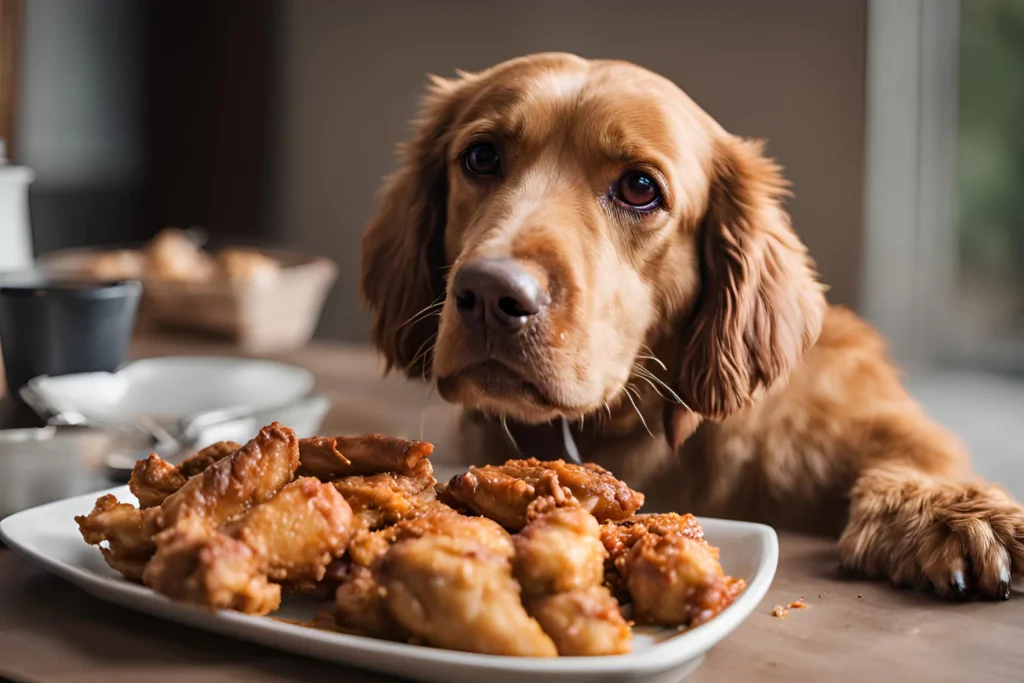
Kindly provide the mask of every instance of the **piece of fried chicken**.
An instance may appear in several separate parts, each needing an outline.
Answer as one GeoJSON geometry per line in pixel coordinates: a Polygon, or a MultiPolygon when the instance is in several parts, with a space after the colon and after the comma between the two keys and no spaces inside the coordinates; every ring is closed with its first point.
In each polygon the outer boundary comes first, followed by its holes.
{"type": "Polygon", "coordinates": [[[534,619],[527,614],[520,599],[520,587],[512,576],[511,567],[507,559],[470,540],[440,535],[429,535],[399,542],[388,551],[380,564],[379,581],[384,589],[387,607],[396,620],[417,639],[435,647],[489,654],[546,657],[558,655],[555,645],[534,619]]]}
{"type": "Polygon", "coordinates": [[[628,653],[632,648],[632,631],[619,610],[618,602],[603,583],[606,552],[601,540],[599,524],[591,514],[579,506],[559,507],[555,500],[543,497],[531,504],[528,513],[529,523],[515,538],[514,575],[522,587],[524,605],[554,642],[561,656],[594,656],[628,653]]]}
{"type": "Polygon", "coordinates": [[[108,565],[130,581],[141,581],[145,567],[156,550],[153,536],[159,529],[156,519],[157,509],[143,511],[131,504],[118,502],[115,496],[107,494],[97,500],[93,509],[88,515],[74,517],[85,542],[98,547],[108,565]],[[106,541],[107,547],[101,546],[106,541]]]}
{"type": "Polygon", "coordinates": [[[336,586],[335,601],[336,622],[346,630],[368,636],[392,639],[407,639],[409,634],[392,616],[385,603],[383,587],[378,583],[377,570],[381,562],[393,545],[401,541],[433,535],[441,535],[477,544],[496,556],[509,560],[514,553],[511,537],[501,526],[491,520],[480,517],[465,517],[443,504],[435,503],[417,511],[417,515],[376,531],[362,531],[357,533],[349,545],[347,557],[332,565],[332,576],[327,580],[336,586]]]}
{"type": "Polygon", "coordinates": [[[731,604],[745,587],[745,581],[726,576],[718,560],[719,550],[704,539],[702,530],[693,515],[668,514],[638,515],[629,520],[602,525],[602,539],[618,575],[632,602],[636,622],[667,626],[697,626],[709,620],[731,604]]]}
{"type": "Polygon", "coordinates": [[[577,503],[599,521],[628,519],[644,502],[644,494],[634,491],[607,471],[593,464],[577,465],[560,460],[544,461],[531,458],[524,460],[509,460],[503,466],[471,467],[468,472],[455,476],[441,494],[441,499],[456,506],[463,505],[477,513],[493,519],[512,531],[522,529],[527,523],[527,509],[534,500],[549,496],[557,505],[577,503]]]}
{"type": "Polygon", "coordinates": [[[149,454],[148,458],[137,461],[133,468],[129,484],[129,488],[139,501],[140,507],[144,509],[161,505],[166,498],[184,486],[189,478],[201,472],[214,463],[230,455],[241,448],[239,444],[229,441],[223,441],[212,444],[189,456],[177,467],[160,458],[156,453],[149,454]]]}
{"type": "Polygon", "coordinates": [[[152,589],[173,599],[213,609],[230,609],[250,614],[263,615],[277,609],[280,605],[281,587],[269,582],[264,569],[264,559],[248,545],[217,530],[198,517],[183,517],[172,527],[161,532],[156,538],[157,551],[146,566],[143,576],[144,583],[152,589]]]}
{"type": "Polygon", "coordinates": [[[301,584],[317,582],[323,578],[328,564],[344,553],[354,530],[352,510],[336,488],[311,477],[297,479],[286,486],[271,500],[254,508],[237,520],[221,528],[223,533],[244,543],[262,560],[261,570],[273,581],[301,584]]]}
{"type": "Polygon", "coordinates": [[[227,523],[257,505],[263,504],[272,498],[293,479],[299,464],[298,439],[292,430],[275,422],[263,428],[256,437],[229,456],[220,460],[197,475],[192,477],[178,490],[166,498],[160,507],[162,526],[169,529],[186,516],[198,516],[214,527],[227,523]]]}
{"type": "Polygon", "coordinates": [[[186,480],[191,477],[202,472],[215,463],[239,450],[243,446],[233,441],[219,441],[203,448],[185,458],[178,467],[179,472],[186,480]]]}
{"type": "Polygon", "coordinates": [[[367,529],[374,530],[400,521],[433,504],[436,497],[434,487],[436,483],[429,462],[425,462],[426,467],[415,476],[392,473],[350,476],[335,480],[332,483],[349,504],[367,529]]]}
{"type": "MultiPolygon", "coordinates": [[[[243,447],[190,479],[159,505],[142,510],[126,503],[120,503],[112,496],[101,497],[90,515],[75,517],[85,542],[94,545],[107,542],[109,548],[100,548],[108,564],[130,580],[140,581],[143,569],[156,549],[153,537],[161,530],[173,527],[185,517],[197,516],[212,528],[217,528],[253,507],[270,499],[291,480],[298,466],[297,438],[291,430],[275,423],[262,429],[258,436],[243,447]]],[[[155,486],[146,490],[155,496],[155,486]]]]}
{"type": "Polygon", "coordinates": [[[302,470],[301,474],[305,476],[315,476],[325,480],[356,475],[370,475],[384,473],[393,473],[415,477],[423,473],[424,467],[430,467],[427,459],[433,451],[433,444],[374,434],[350,437],[315,437],[301,439],[299,445],[302,470]]]}

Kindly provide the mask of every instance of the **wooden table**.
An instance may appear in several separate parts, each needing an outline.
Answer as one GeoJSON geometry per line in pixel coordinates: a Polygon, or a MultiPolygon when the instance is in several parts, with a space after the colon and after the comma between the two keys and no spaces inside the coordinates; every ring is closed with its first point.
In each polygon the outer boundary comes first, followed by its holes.
{"type": "MultiPolygon", "coordinates": [[[[869,582],[843,580],[838,575],[831,541],[782,533],[780,566],[772,588],[755,613],[735,632],[707,655],[705,663],[689,680],[695,683],[839,681],[1023,681],[1024,673],[1024,594],[1006,603],[941,604],[931,598],[869,582]],[[772,607],[803,596],[808,606],[781,619],[771,616],[772,607]]],[[[396,679],[304,659],[160,621],[101,602],[5,550],[0,550],[0,677],[28,683],[116,683],[188,681],[198,683],[316,681],[392,681],[396,679]]],[[[352,424],[368,424],[397,433],[424,437],[436,443],[438,460],[444,461],[456,412],[433,396],[427,388],[392,378],[382,381],[375,357],[363,348],[316,345],[281,357],[309,368],[316,374],[318,390],[328,393],[334,401],[323,431],[338,431],[352,424]]],[[[219,348],[147,343],[136,346],[136,355],[222,352],[219,348]]]]}

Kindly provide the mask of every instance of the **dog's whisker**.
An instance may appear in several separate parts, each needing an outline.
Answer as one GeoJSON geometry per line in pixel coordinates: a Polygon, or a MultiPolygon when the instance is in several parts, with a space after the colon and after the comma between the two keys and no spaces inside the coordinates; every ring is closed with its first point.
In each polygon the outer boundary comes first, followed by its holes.
{"type": "Polygon", "coordinates": [[[649,384],[658,396],[664,400],[670,400],[666,396],[662,394],[659,388],[647,377],[640,375],[637,377],[649,384]]]}
{"type": "Polygon", "coordinates": [[[523,455],[507,423],[507,416],[503,414],[499,416],[499,420],[507,436],[515,451],[520,455],[523,455]]]}
{"type": "Polygon", "coordinates": [[[648,355],[643,357],[643,358],[654,361],[656,363],[663,369],[663,371],[667,372],[667,368],[664,362],[660,360],[651,348],[645,344],[641,344],[641,349],[645,351],[648,355]]]}
{"type": "Polygon", "coordinates": [[[424,308],[423,308],[401,324],[397,329],[400,330],[408,325],[413,324],[430,316],[434,309],[438,308],[442,308],[444,304],[444,300],[436,300],[424,308]]]}
{"type": "Polygon", "coordinates": [[[627,390],[626,395],[632,405],[645,429],[652,438],[654,438],[654,436],[647,424],[642,414],[633,398],[631,394],[627,390]]]}
{"type": "MultiPolygon", "coordinates": [[[[431,342],[436,339],[437,333],[435,332],[426,338],[421,344],[413,358],[404,370],[407,373],[419,362],[424,359],[433,350],[434,346],[431,342]]],[[[423,369],[423,379],[426,380],[426,365],[424,362],[423,369]]]]}
{"type": "Polygon", "coordinates": [[[652,361],[662,368],[663,371],[667,372],[667,368],[663,362],[655,356],[651,355],[638,355],[637,358],[643,360],[650,360],[652,361]]]}
{"type": "Polygon", "coordinates": [[[663,395],[657,386],[659,386],[669,393],[672,399],[678,404],[688,409],[687,405],[671,387],[649,370],[638,364],[633,363],[638,372],[638,376],[648,381],[659,395],[666,400],[670,399],[663,395]]]}

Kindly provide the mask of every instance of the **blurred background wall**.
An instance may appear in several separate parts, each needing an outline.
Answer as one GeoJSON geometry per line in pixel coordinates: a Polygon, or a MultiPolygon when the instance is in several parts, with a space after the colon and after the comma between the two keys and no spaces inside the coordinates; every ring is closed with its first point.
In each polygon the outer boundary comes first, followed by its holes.
{"type": "Polygon", "coordinates": [[[518,55],[542,51],[569,51],[588,57],[630,60],[673,79],[732,133],[767,138],[770,152],[785,168],[796,195],[790,205],[796,227],[816,258],[835,302],[857,306],[862,238],[865,35],[866,0],[784,0],[767,3],[744,0],[659,0],[632,6],[617,0],[523,0],[515,2],[479,2],[464,0],[359,3],[328,0],[290,0],[282,8],[283,31],[277,198],[276,237],[293,246],[324,251],[339,261],[342,274],[321,326],[326,335],[360,340],[370,321],[357,300],[358,242],[360,230],[372,214],[382,177],[392,170],[394,144],[405,137],[428,72],[450,77],[455,69],[478,70],[518,55]]]}
{"type": "Polygon", "coordinates": [[[144,240],[164,225],[201,225],[217,240],[272,242],[325,254],[338,261],[342,272],[321,322],[320,335],[347,340],[364,340],[370,322],[357,297],[358,243],[385,175],[394,169],[394,145],[406,136],[428,73],[452,75],[455,69],[478,70],[523,53],[554,50],[633,61],[670,77],[733,133],[768,139],[769,150],[785,167],[796,195],[790,204],[796,226],[814,254],[836,302],[858,305],[862,227],[866,0],[779,0],[768,4],[743,0],[652,0],[635,8],[612,0],[533,0],[498,2],[393,0],[375,3],[330,0],[165,0],[141,4],[130,0],[32,0],[26,4],[26,31],[17,160],[37,170],[32,205],[37,250],[144,240]]]}

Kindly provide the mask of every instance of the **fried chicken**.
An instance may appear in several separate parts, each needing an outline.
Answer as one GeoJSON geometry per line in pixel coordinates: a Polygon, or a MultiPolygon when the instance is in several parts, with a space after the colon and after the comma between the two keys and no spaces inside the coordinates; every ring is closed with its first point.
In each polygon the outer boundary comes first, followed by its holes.
{"type": "Polygon", "coordinates": [[[541,497],[550,497],[559,505],[576,502],[599,521],[627,519],[644,503],[644,495],[634,491],[605,470],[593,464],[580,466],[559,460],[543,461],[531,458],[526,460],[511,460],[500,466],[473,467],[466,473],[455,476],[444,490],[442,500],[464,505],[475,512],[493,519],[512,531],[522,529],[527,523],[527,509],[530,503],[541,497]]]}
{"type": "Polygon", "coordinates": [[[501,526],[491,520],[480,517],[466,517],[439,503],[418,510],[418,515],[376,531],[362,531],[357,533],[350,544],[346,558],[333,564],[325,583],[335,586],[336,619],[339,625],[352,632],[391,639],[400,639],[409,635],[391,615],[382,596],[385,591],[378,582],[376,570],[392,546],[404,540],[439,535],[477,544],[496,556],[509,560],[513,554],[512,538],[501,526]]]}
{"type": "Polygon", "coordinates": [[[613,562],[622,559],[636,542],[649,533],[664,535],[674,533],[701,541],[704,537],[703,531],[695,517],[690,514],[664,513],[662,514],[642,514],[617,522],[607,522],[601,525],[601,540],[613,562]]]}
{"type": "Polygon", "coordinates": [[[154,452],[147,458],[136,462],[129,483],[129,488],[139,501],[141,509],[160,506],[166,498],[181,488],[190,477],[201,472],[211,465],[241,448],[239,444],[229,441],[223,441],[212,444],[189,456],[177,467],[167,462],[154,452]]]}
{"type": "Polygon", "coordinates": [[[434,480],[429,462],[423,462],[427,466],[417,477],[393,473],[349,476],[332,482],[368,530],[374,530],[405,519],[433,503],[435,499],[434,480]]]}
{"type": "Polygon", "coordinates": [[[373,571],[367,567],[351,563],[340,565],[341,570],[335,578],[338,584],[335,594],[335,621],[342,630],[359,635],[394,640],[406,640],[410,635],[389,612],[384,596],[385,592],[377,580],[373,571]]]}
{"type": "Polygon", "coordinates": [[[327,565],[335,558],[344,553],[353,531],[353,516],[350,507],[334,487],[310,477],[298,479],[287,485],[271,500],[254,508],[236,521],[221,528],[224,533],[247,544],[262,561],[261,569],[272,581],[296,583],[316,582],[323,578],[327,565]]]}
{"type": "Polygon", "coordinates": [[[369,475],[385,473],[393,473],[415,477],[421,475],[426,467],[430,467],[428,459],[433,450],[433,444],[379,435],[364,435],[351,437],[315,437],[301,439],[299,445],[302,475],[331,479],[355,475],[369,475]]]}
{"type": "Polygon", "coordinates": [[[696,626],[707,621],[733,602],[745,587],[745,582],[725,575],[718,561],[719,550],[704,540],[703,532],[693,515],[668,514],[638,515],[627,521],[603,524],[601,531],[602,540],[617,574],[633,603],[635,619],[639,622],[668,626],[696,626]]]}
{"type": "Polygon", "coordinates": [[[589,588],[556,594],[531,601],[527,606],[528,611],[537,621],[553,641],[559,654],[563,656],[589,656],[626,654],[632,650],[632,631],[628,623],[622,616],[618,602],[605,586],[593,586],[589,588]]]}
{"type": "Polygon", "coordinates": [[[129,580],[141,581],[145,567],[156,550],[153,535],[158,529],[155,517],[156,509],[143,511],[128,503],[120,503],[111,493],[97,499],[93,510],[88,515],[75,517],[85,542],[98,547],[108,565],[129,580]],[[106,547],[99,545],[106,542],[106,547]]]}
{"type": "Polygon", "coordinates": [[[192,516],[183,518],[171,528],[163,531],[156,536],[157,551],[145,568],[143,580],[148,587],[173,599],[213,609],[230,609],[257,615],[266,614],[279,608],[281,591],[280,586],[269,582],[263,570],[264,561],[257,552],[241,541],[232,538],[208,525],[202,518],[192,516]]]}
{"type": "Polygon", "coordinates": [[[560,508],[554,499],[542,498],[531,504],[528,511],[529,524],[513,539],[516,553],[513,561],[514,573],[522,588],[527,612],[537,620],[563,656],[589,656],[619,654],[632,651],[632,632],[619,610],[618,602],[607,588],[602,585],[606,553],[601,541],[599,524],[592,515],[577,505],[560,508]]]}
{"type": "Polygon", "coordinates": [[[131,477],[129,481],[129,488],[139,501],[140,508],[146,509],[161,505],[167,497],[181,488],[185,483],[187,479],[178,468],[159,457],[156,453],[152,453],[146,459],[138,460],[133,467],[131,477]]]}
{"type": "Polygon", "coordinates": [[[163,528],[170,528],[186,516],[198,516],[214,527],[227,523],[252,507],[267,502],[291,481],[298,467],[298,440],[291,429],[274,423],[260,430],[259,435],[228,457],[221,459],[198,475],[192,477],[177,491],[168,497],[160,507],[163,528]]]}
{"type": "Polygon", "coordinates": [[[178,467],[179,472],[186,479],[202,472],[215,463],[239,450],[243,446],[233,441],[218,441],[186,457],[178,467]]]}
{"type": "Polygon", "coordinates": [[[417,638],[436,647],[489,654],[528,656],[555,656],[557,651],[552,641],[533,618],[527,614],[520,600],[520,589],[512,574],[508,560],[491,552],[484,546],[470,540],[439,535],[429,535],[401,541],[391,548],[381,562],[379,579],[386,592],[386,600],[389,611],[401,625],[417,638]]]}
{"type": "Polygon", "coordinates": [[[603,570],[606,553],[600,539],[600,526],[591,514],[578,506],[559,508],[552,499],[538,499],[530,508],[532,521],[514,538],[515,553],[514,570],[526,596],[530,598],[600,586],[603,580],[603,570]]]}

